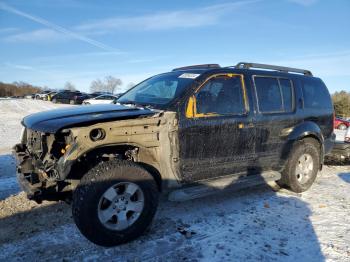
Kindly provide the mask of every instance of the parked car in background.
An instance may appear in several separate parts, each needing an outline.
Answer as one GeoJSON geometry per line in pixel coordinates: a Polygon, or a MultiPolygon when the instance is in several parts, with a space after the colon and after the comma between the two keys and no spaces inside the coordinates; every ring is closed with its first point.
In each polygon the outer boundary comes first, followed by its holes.
{"type": "Polygon", "coordinates": [[[92,104],[107,104],[114,103],[112,102],[119,98],[119,96],[109,95],[101,95],[96,97],[87,99],[83,101],[83,104],[87,105],[92,104]]]}
{"type": "Polygon", "coordinates": [[[337,129],[344,130],[350,127],[350,121],[348,121],[342,118],[338,117],[337,116],[334,120],[334,128],[337,129]]]}
{"type": "Polygon", "coordinates": [[[35,99],[43,99],[47,94],[51,92],[52,91],[46,90],[48,91],[43,91],[39,93],[35,94],[35,99]]]}
{"type": "Polygon", "coordinates": [[[116,100],[115,98],[114,101],[112,103],[116,104],[118,99],[127,92],[123,92],[125,93],[120,93],[113,95],[116,96],[116,100]]]}
{"type": "Polygon", "coordinates": [[[103,95],[114,95],[110,92],[106,92],[96,91],[98,92],[94,92],[88,95],[92,98],[97,97],[103,95]]]}
{"type": "Polygon", "coordinates": [[[350,164],[350,126],[346,131],[344,137],[344,141],[338,141],[340,140],[335,141],[335,142],[334,146],[332,150],[326,157],[327,160],[331,161],[335,161],[344,163],[349,162],[350,164]]]}
{"type": "Polygon", "coordinates": [[[52,91],[48,93],[43,96],[43,100],[46,101],[51,101],[53,96],[57,94],[57,92],[56,91],[52,91]]]}
{"type": "Polygon", "coordinates": [[[82,102],[90,97],[88,94],[82,93],[79,91],[63,91],[54,95],[51,100],[53,103],[57,103],[74,104],[82,104],[82,102]]]}
{"type": "Polygon", "coordinates": [[[32,99],[33,98],[33,94],[29,94],[24,96],[26,97],[24,98],[28,99],[32,99]]]}
{"type": "Polygon", "coordinates": [[[345,134],[344,141],[350,143],[350,127],[349,127],[346,132],[345,134]]]}

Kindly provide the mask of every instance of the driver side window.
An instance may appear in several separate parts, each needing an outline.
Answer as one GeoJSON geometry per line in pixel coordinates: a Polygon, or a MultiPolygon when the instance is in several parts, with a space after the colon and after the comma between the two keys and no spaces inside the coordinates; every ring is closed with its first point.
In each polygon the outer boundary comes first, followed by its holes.
{"type": "Polygon", "coordinates": [[[195,96],[195,117],[207,116],[214,115],[240,115],[245,113],[246,111],[244,95],[244,90],[242,84],[242,79],[240,75],[229,76],[223,75],[225,76],[218,76],[211,79],[206,82],[195,96]]]}

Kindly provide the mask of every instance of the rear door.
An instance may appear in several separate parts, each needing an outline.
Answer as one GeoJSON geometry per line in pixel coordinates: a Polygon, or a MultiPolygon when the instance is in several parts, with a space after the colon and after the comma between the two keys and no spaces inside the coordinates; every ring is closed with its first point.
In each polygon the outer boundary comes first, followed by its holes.
{"type": "Polygon", "coordinates": [[[63,102],[63,98],[64,94],[63,92],[59,93],[58,93],[55,98],[56,98],[57,102],[63,102]]]}
{"type": "Polygon", "coordinates": [[[179,125],[180,167],[182,178],[187,182],[217,177],[231,174],[246,171],[255,157],[254,150],[254,132],[253,117],[250,115],[249,106],[243,75],[237,74],[219,74],[211,77],[202,85],[195,92],[188,100],[186,114],[181,114],[179,125]]]}
{"type": "Polygon", "coordinates": [[[68,103],[68,93],[66,92],[62,92],[59,99],[60,101],[60,102],[64,103],[68,103]]]}
{"type": "Polygon", "coordinates": [[[255,150],[258,157],[258,165],[263,169],[269,169],[273,167],[278,169],[282,152],[287,149],[286,144],[288,131],[296,125],[298,121],[295,115],[295,100],[296,94],[292,79],[285,77],[280,77],[261,75],[254,75],[252,78],[255,92],[256,104],[256,148],[255,150]]]}

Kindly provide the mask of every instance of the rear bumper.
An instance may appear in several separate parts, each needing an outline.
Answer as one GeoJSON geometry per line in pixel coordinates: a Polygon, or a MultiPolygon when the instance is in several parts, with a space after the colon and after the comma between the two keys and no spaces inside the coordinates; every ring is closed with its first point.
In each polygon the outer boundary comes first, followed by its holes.
{"type": "Polygon", "coordinates": [[[350,160],[350,143],[346,142],[344,142],[336,141],[332,150],[329,154],[326,155],[327,158],[340,160],[344,161],[345,160],[350,160]]]}
{"type": "Polygon", "coordinates": [[[330,153],[333,149],[334,146],[336,142],[336,136],[333,132],[332,135],[328,138],[324,140],[324,155],[326,155],[330,153]]]}

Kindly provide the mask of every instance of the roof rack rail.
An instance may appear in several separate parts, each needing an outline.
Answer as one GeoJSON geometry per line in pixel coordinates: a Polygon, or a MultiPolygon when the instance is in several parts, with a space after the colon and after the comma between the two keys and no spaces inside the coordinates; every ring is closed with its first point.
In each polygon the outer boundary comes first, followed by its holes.
{"type": "Polygon", "coordinates": [[[240,69],[244,69],[257,68],[262,69],[275,70],[281,72],[289,72],[298,73],[310,76],[313,76],[311,72],[312,71],[307,70],[294,68],[279,66],[263,64],[258,63],[254,63],[240,62],[235,67],[235,68],[240,69]]]}
{"type": "Polygon", "coordinates": [[[171,71],[174,71],[184,70],[193,69],[206,69],[217,68],[221,68],[219,64],[202,64],[198,65],[194,65],[182,67],[176,68],[171,71]]]}

